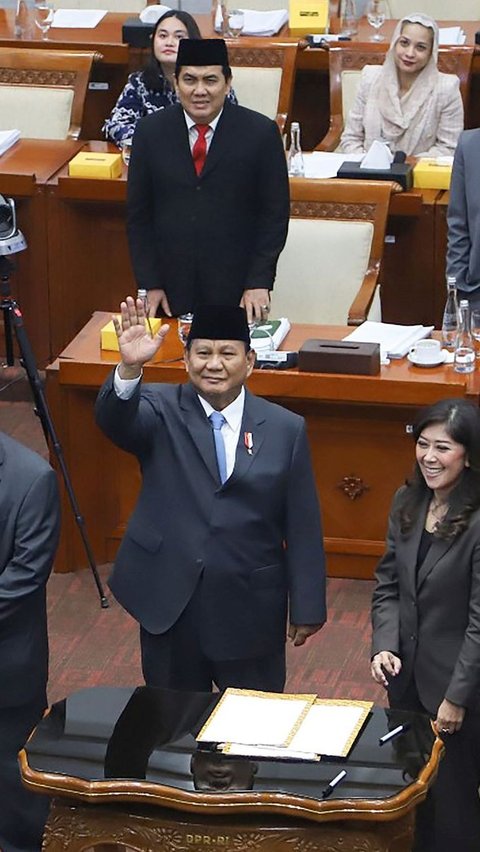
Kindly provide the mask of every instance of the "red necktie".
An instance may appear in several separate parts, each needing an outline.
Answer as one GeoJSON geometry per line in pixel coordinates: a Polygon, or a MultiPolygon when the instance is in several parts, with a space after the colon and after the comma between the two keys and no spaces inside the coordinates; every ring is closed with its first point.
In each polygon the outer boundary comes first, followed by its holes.
{"type": "Polygon", "coordinates": [[[194,165],[197,175],[200,175],[204,166],[207,154],[207,149],[206,134],[210,127],[209,125],[202,125],[196,124],[195,127],[198,133],[198,136],[192,149],[192,153],[194,165]]]}

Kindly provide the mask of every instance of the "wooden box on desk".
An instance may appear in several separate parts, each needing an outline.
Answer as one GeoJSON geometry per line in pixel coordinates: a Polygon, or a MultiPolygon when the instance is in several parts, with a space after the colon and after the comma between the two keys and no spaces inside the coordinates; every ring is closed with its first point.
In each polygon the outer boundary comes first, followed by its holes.
{"type": "Polygon", "coordinates": [[[366,343],[350,341],[336,341],[324,339],[308,339],[301,346],[298,357],[298,371],[309,372],[334,373],[360,375],[377,375],[380,371],[380,345],[376,343],[366,343]]]}

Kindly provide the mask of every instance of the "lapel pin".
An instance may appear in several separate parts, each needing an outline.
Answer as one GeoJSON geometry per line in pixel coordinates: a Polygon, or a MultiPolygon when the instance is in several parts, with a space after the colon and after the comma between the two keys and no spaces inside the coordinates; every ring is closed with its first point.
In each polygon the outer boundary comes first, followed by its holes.
{"type": "Polygon", "coordinates": [[[249,455],[252,455],[253,451],[253,436],[251,432],[245,432],[244,435],[244,440],[245,446],[249,455]]]}

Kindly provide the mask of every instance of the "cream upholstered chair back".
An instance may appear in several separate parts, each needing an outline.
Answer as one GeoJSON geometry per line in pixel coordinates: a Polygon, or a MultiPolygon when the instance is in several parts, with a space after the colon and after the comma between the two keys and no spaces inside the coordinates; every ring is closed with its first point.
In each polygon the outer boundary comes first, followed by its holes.
{"type": "Polygon", "coordinates": [[[271,39],[242,37],[238,40],[227,40],[229,60],[233,76],[233,84],[238,100],[241,105],[259,112],[278,122],[282,130],[288,120],[292,104],[297,52],[297,44],[292,42],[272,41],[271,39]]]}
{"type": "Polygon", "coordinates": [[[289,229],[286,245],[280,257],[272,297],[272,315],[276,317],[286,316],[292,322],[306,323],[358,325],[367,318],[381,320],[378,280],[391,190],[390,182],[293,179],[291,183],[291,211],[289,229]]]}
{"type": "Polygon", "coordinates": [[[69,52],[53,50],[0,48],[0,130],[19,129],[23,137],[53,139],[79,138],[84,104],[92,62],[96,55],[92,52],[69,52]]]}
{"type": "Polygon", "coordinates": [[[387,4],[390,12],[390,17],[397,19],[401,19],[413,11],[421,12],[440,21],[468,21],[480,19],[480,10],[477,0],[418,0],[418,2],[412,4],[412,0],[387,0],[387,4]]]}
{"type": "MultiPolygon", "coordinates": [[[[317,147],[318,150],[333,151],[338,147],[345,123],[356,96],[362,70],[365,65],[383,64],[387,45],[382,44],[365,46],[360,44],[352,44],[347,47],[331,48],[329,52],[330,112],[330,127],[327,134],[317,147]]],[[[460,89],[465,108],[467,103],[470,83],[470,74],[473,51],[471,47],[441,47],[439,51],[438,67],[441,72],[456,74],[460,81],[460,89]]]]}

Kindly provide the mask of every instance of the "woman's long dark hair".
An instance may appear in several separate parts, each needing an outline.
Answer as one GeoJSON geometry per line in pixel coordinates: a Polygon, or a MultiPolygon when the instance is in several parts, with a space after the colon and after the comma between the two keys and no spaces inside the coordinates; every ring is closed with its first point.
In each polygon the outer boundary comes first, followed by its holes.
{"type": "Polygon", "coordinates": [[[159,26],[168,18],[176,18],[183,23],[187,30],[189,39],[201,39],[202,37],[198,26],[194,18],[188,13],[184,11],[172,9],[161,16],[158,20],[152,33],[151,48],[150,54],[142,74],[143,81],[147,88],[154,91],[163,91],[164,83],[164,78],[162,74],[161,66],[155,56],[154,49],[154,42],[156,33],[159,26]]]}
{"type": "MultiPolygon", "coordinates": [[[[448,499],[449,508],[447,514],[441,523],[437,524],[434,534],[443,539],[454,538],[461,534],[468,526],[471,514],[480,506],[480,411],[474,404],[462,399],[444,399],[422,411],[413,429],[415,444],[424,430],[434,424],[442,425],[450,437],[465,448],[468,465],[464,469],[456,486],[450,493],[448,499]]],[[[432,494],[416,461],[412,478],[408,481],[398,510],[401,531],[404,535],[409,532],[417,518],[419,510],[426,497],[432,494]]]]}

